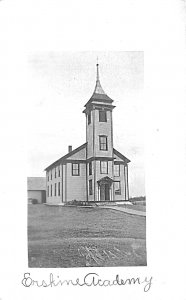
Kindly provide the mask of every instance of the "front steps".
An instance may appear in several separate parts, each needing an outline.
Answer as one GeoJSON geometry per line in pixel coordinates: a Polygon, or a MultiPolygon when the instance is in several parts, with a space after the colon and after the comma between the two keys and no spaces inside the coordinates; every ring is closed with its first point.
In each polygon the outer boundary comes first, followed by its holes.
{"type": "Polygon", "coordinates": [[[45,205],[50,206],[76,206],[83,207],[83,206],[87,207],[104,206],[111,206],[126,205],[124,204],[130,205],[134,205],[129,201],[124,200],[122,201],[78,201],[78,203],[76,204],[74,203],[73,205],[71,202],[55,203],[57,204],[51,203],[45,203],[45,205]]]}

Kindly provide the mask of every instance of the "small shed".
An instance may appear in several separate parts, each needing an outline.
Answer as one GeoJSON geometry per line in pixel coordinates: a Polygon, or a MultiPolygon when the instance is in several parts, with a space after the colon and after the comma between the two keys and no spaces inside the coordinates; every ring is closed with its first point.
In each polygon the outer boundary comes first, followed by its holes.
{"type": "Polygon", "coordinates": [[[30,204],[45,203],[46,201],[46,178],[44,177],[27,177],[27,195],[28,203],[30,204]]]}

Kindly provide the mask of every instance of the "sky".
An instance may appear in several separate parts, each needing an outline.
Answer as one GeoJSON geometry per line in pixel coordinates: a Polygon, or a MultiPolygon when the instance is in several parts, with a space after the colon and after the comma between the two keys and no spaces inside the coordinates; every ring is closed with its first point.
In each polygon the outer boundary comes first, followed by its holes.
{"type": "Polygon", "coordinates": [[[144,137],[143,113],[143,108],[144,55],[142,51],[131,51],[121,52],[117,51],[109,52],[54,52],[40,52],[42,51],[28,54],[27,65],[28,76],[27,81],[27,89],[29,93],[28,108],[28,116],[27,159],[28,163],[27,172],[28,176],[45,176],[44,169],[53,162],[68,152],[68,145],[72,145],[73,149],[75,149],[86,141],[85,132],[85,116],[82,112],[86,103],[93,93],[96,81],[96,68],[97,56],[99,61],[99,68],[101,85],[108,96],[112,98],[116,107],[113,112],[113,121],[114,147],[131,160],[129,167],[129,178],[130,196],[141,196],[145,194],[144,137]]]}

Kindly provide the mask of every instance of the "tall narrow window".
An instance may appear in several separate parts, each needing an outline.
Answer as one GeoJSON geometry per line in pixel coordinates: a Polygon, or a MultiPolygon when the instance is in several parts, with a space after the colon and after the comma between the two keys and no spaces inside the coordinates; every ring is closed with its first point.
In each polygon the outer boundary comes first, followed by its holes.
{"type": "Polygon", "coordinates": [[[60,196],[60,182],[58,182],[58,196],[60,196]]]}
{"type": "Polygon", "coordinates": [[[79,164],[77,163],[72,163],[72,176],[79,176],[80,175],[79,164]]]}
{"type": "Polygon", "coordinates": [[[52,179],[52,169],[51,171],[51,181],[52,179]]]}
{"type": "Polygon", "coordinates": [[[52,184],[51,187],[51,191],[50,195],[52,196],[52,184]]]}
{"type": "Polygon", "coordinates": [[[91,112],[89,112],[88,115],[88,126],[91,122],[91,112]]]}
{"type": "Polygon", "coordinates": [[[56,193],[57,185],[55,182],[55,187],[54,194],[56,197],[56,193]]]}
{"type": "Polygon", "coordinates": [[[58,177],[60,177],[60,166],[58,166],[58,177]]]}
{"type": "Polygon", "coordinates": [[[47,178],[48,176],[48,182],[49,180],[49,172],[48,174],[47,178]]]}
{"type": "Polygon", "coordinates": [[[99,142],[100,150],[102,150],[107,151],[108,149],[107,140],[107,136],[99,136],[99,142]]]}
{"type": "Polygon", "coordinates": [[[47,191],[48,189],[47,194],[49,198],[49,185],[47,188],[47,191]]]}
{"type": "Polygon", "coordinates": [[[92,184],[92,180],[93,179],[89,180],[89,195],[92,195],[93,193],[92,184]]]}
{"type": "Polygon", "coordinates": [[[99,122],[107,122],[107,112],[104,110],[99,110],[99,122]]]}
{"type": "Polygon", "coordinates": [[[103,174],[108,174],[108,161],[100,161],[100,173],[103,174]]]}
{"type": "Polygon", "coordinates": [[[114,184],[115,194],[117,195],[121,195],[121,188],[120,181],[115,181],[114,184]]]}
{"type": "Polygon", "coordinates": [[[119,177],[120,175],[120,165],[119,164],[115,164],[114,167],[114,176],[119,177]]]}
{"type": "Polygon", "coordinates": [[[89,165],[89,175],[92,175],[92,162],[90,162],[89,165]]]}
{"type": "Polygon", "coordinates": [[[56,166],[55,169],[55,179],[56,177],[56,172],[57,174],[56,170],[56,166]]]}

